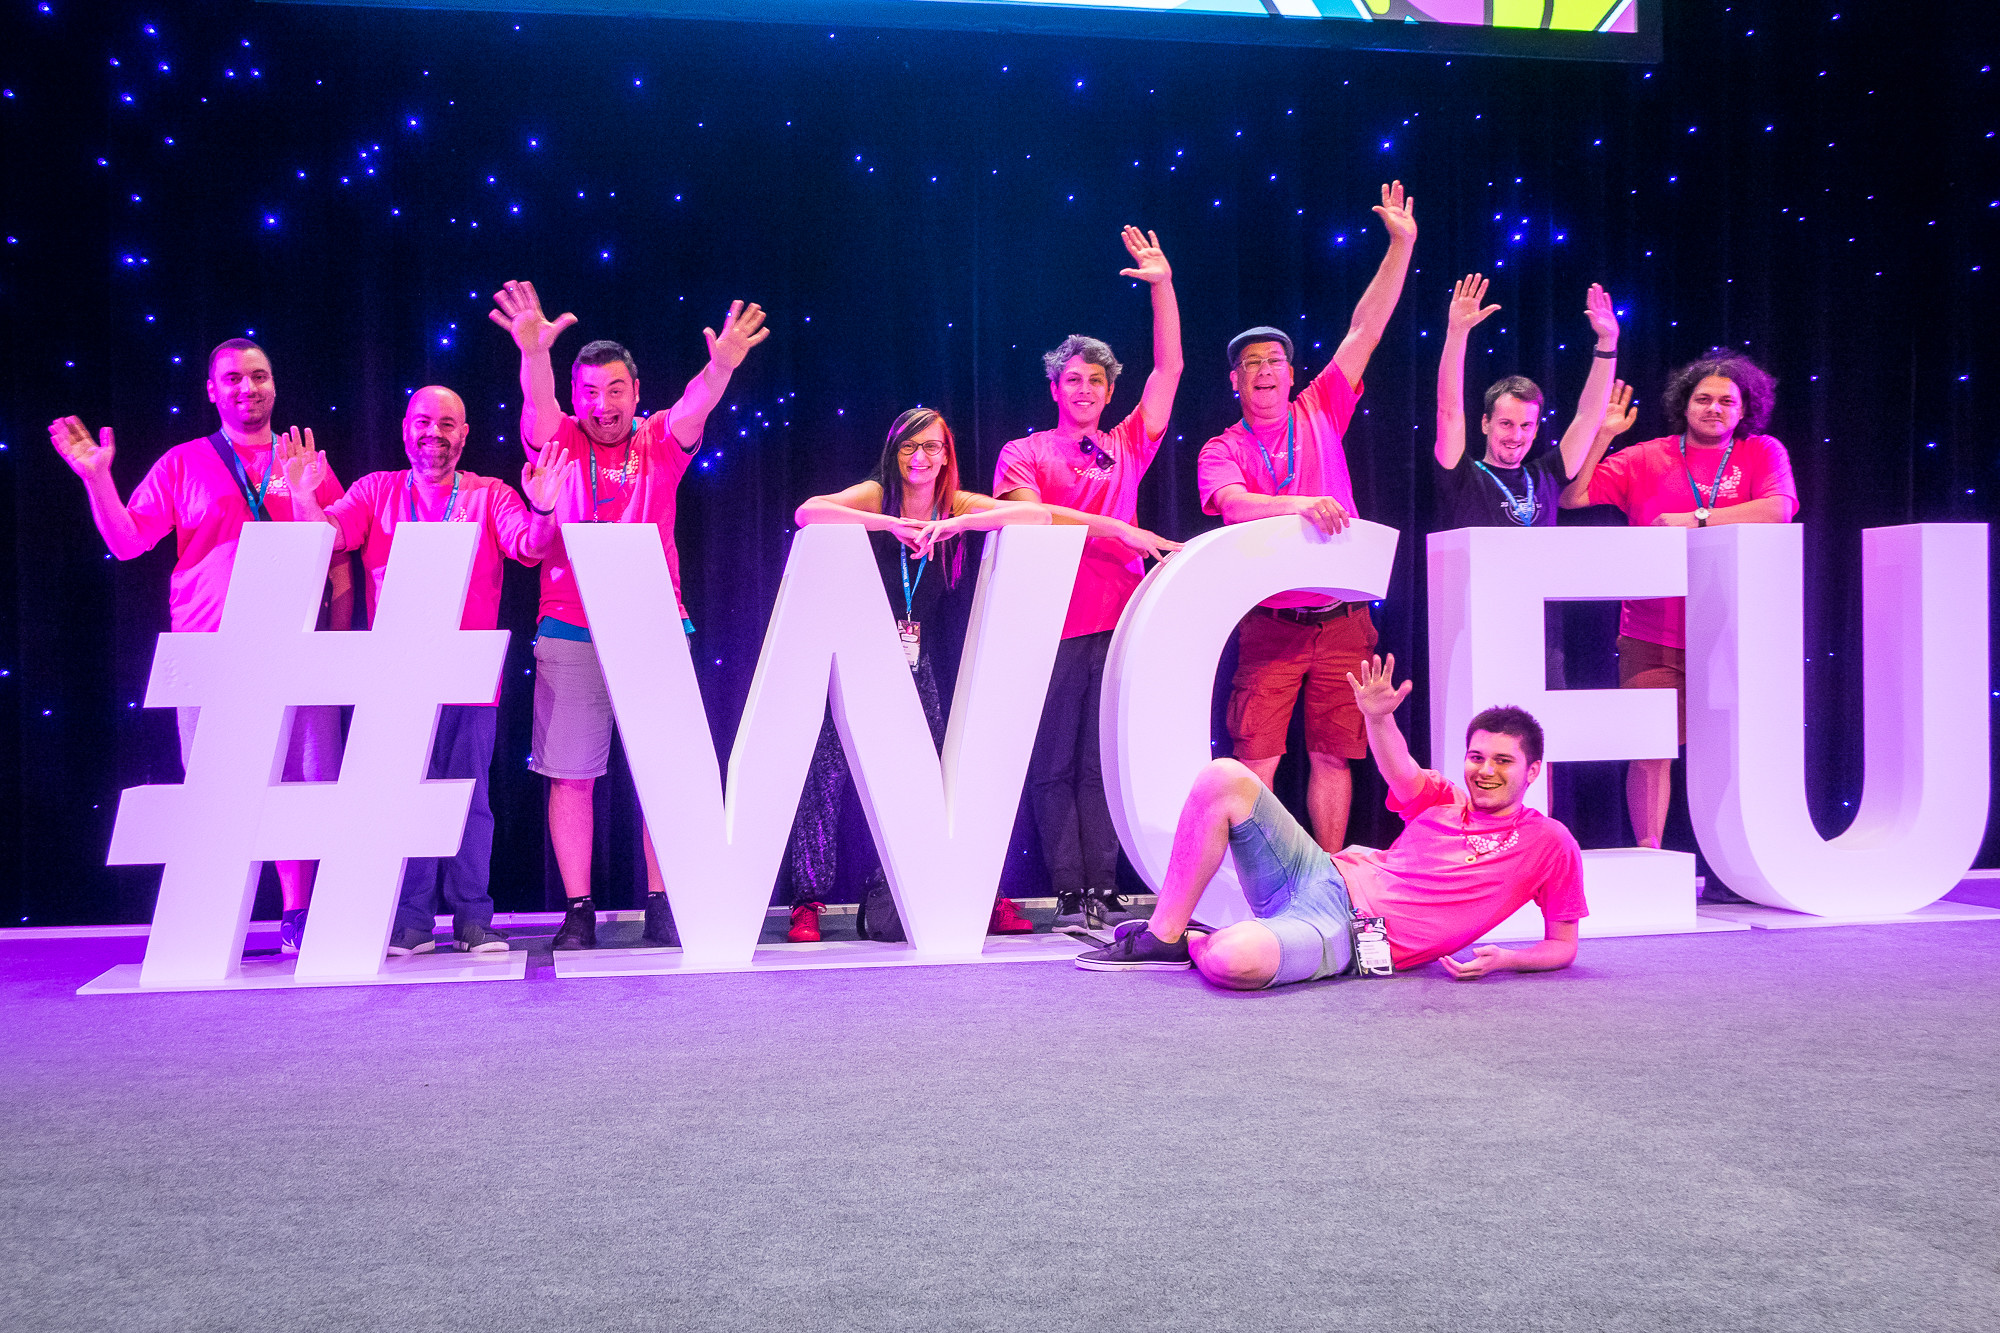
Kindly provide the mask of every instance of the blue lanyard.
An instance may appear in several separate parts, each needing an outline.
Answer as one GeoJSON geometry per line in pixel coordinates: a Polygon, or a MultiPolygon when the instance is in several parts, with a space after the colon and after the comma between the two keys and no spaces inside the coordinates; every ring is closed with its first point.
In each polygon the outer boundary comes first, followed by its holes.
{"type": "Polygon", "coordinates": [[[911,578],[907,558],[907,548],[899,548],[899,558],[906,609],[905,621],[914,621],[913,603],[914,593],[919,586],[930,556],[928,553],[920,560],[915,580],[911,578]]]}
{"type": "Polygon", "coordinates": [[[1533,480],[1529,479],[1526,491],[1522,496],[1516,497],[1511,490],[1483,460],[1473,460],[1473,466],[1488,477],[1501,492],[1504,498],[1504,507],[1510,519],[1521,526],[1533,526],[1539,515],[1539,502],[1534,490],[1533,480]]]}
{"type": "MultiPolygon", "coordinates": [[[[452,488],[442,515],[437,521],[442,522],[450,522],[460,486],[460,474],[454,470],[452,488]]],[[[419,521],[416,505],[416,493],[414,471],[408,477],[408,488],[406,496],[408,521],[419,521]]]]}
{"type": "Polygon", "coordinates": [[[210,437],[210,442],[231,472],[248,506],[253,521],[270,521],[270,515],[263,500],[278,467],[274,440],[273,455],[262,483],[254,491],[250,485],[245,465],[229,441],[226,431],[219,431],[210,437]]]}
{"type": "Polygon", "coordinates": [[[1267,471],[1275,483],[1275,493],[1282,493],[1292,482],[1296,472],[1295,425],[1295,411],[1288,407],[1287,424],[1287,473],[1282,481],[1278,480],[1274,465],[1266,447],[1250,426],[1246,416],[1243,422],[1246,431],[1257,444],[1266,464],[1267,471]]]}
{"type": "Polygon", "coordinates": [[[1710,487],[1710,496],[1705,501],[1687,463],[1686,453],[1688,436],[1685,432],[1679,440],[1680,456],[1687,479],[1696,501],[1696,509],[1713,509],[1715,500],[1718,496],[1721,483],[1726,474],[1730,458],[1736,441],[1733,437],[1725,450],[1710,487]]]}
{"type": "MultiPolygon", "coordinates": [[[[598,498],[598,465],[595,451],[597,444],[586,437],[589,455],[589,478],[592,503],[590,521],[602,521],[597,518],[597,509],[601,502],[598,498]]],[[[634,440],[638,427],[634,422],[632,433],[628,436],[624,458],[621,463],[620,476],[628,480],[634,440]]]]}

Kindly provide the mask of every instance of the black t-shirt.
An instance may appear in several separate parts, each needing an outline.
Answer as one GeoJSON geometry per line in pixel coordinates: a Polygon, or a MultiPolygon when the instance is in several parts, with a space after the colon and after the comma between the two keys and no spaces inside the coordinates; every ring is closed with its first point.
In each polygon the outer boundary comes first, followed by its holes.
{"type": "Polygon", "coordinates": [[[1438,495],[1436,531],[1479,526],[1556,526],[1559,495],[1566,482],[1560,450],[1551,448],[1515,469],[1491,467],[1466,454],[1456,468],[1446,469],[1434,464],[1438,495]]]}

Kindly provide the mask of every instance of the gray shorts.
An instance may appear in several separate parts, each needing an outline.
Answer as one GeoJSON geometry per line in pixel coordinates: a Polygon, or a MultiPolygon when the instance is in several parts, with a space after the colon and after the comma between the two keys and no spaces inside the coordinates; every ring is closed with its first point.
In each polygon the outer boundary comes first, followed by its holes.
{"type": "Polygon", "coordinates": [[[1269,987],[1346,973],[1352,964],[1351,903],[1344,881],[1330,856],[1267,788],[1260,793],[1249,820],[1230,826],[1230,847],[1246,899],[1259,922],[1280,940],[1280,966],[1269,987]]]}
{"type": "Polygon", "coordinates": [[[556,779],[588,779],[606,774],[615,719],[594,643],[542,636],[533,643],[536,667],[529,770],[556,779]]]}
{"type": "MultiPolygon", "coordinates": [[[[284,781],[335,781],[338,777],[343,744],[341,733],[341,706],[337,705],[299,706],[294,712],[283,775],[284,781]]],[[[197,706],[177,707],[180,750],[184,771],[188,763],[201,708],[197,706]]]]}

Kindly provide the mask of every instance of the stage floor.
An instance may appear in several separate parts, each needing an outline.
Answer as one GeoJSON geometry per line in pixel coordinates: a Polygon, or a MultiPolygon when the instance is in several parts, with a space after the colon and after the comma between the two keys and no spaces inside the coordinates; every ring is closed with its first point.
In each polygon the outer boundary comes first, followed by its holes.
{"type": "MultiPolygon", "coordinates": [[[[1943,923],[1590,940],[1570,971],[1455,984],[1439,970],[1246,995],[1215,992],[1189,973],[1103,976],[1066,966],[940,967],[557,982],[545,946],[527,952],[526,982],[77,998],[78,985],[141,952],[139,937],[0,941],[0,1178],[5,1180],[0,1327],[38,1330],[467,1329],[1198,1329],[1271,1328],[1627,1330],[1988,1330],[2000,1326],[1993,1238],[2000,1233],[2000,929],[1943,923]]],[[[2000,907],[2000,886],[1971,885],[1953,897],[2000,907]]]]}

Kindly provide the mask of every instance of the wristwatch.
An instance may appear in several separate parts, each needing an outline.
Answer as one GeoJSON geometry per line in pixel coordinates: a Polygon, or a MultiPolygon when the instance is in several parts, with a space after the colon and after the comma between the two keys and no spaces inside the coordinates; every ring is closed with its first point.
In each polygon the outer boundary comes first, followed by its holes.
{"type": "Polygon", "coordinates": [[[1697,527],[1705,528],[1710,514],[1711,510],[1706,507],[1699,507],[1692,512],[1697,521],[1697,527]]]}

